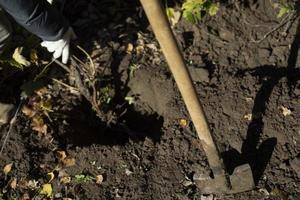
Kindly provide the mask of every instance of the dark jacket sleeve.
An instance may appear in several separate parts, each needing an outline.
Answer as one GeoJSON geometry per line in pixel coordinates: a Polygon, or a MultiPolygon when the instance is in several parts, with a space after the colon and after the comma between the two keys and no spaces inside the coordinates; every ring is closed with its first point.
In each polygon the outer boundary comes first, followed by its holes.
{"type": "Polygon", "coordinates": [[[21,25],[29,31],[41,38],[41,39],[49,41],[54,41],[60,39],[67,30],[69,26],[68,22],[62,15],[59,11],[52,6],[45,0],[0,0],[0,6],[7,12],[21,25]]]}

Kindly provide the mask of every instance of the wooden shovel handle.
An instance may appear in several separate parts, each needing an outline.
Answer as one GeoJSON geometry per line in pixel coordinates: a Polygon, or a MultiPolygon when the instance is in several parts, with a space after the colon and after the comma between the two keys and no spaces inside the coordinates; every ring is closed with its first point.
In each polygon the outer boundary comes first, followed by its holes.
{"type": "Polygon", "coordinates": [[[190,115],[204,150],[205,150],[209,163],[214,175],[224,175],[223,161],[221,159],[219,153],[215,144],[212,137],[203,108],[198,98],[189,73],[186,66],[182,55],[179,48],[176,40],[171,29],[165,12],[160,3],[160,0],[140,0],[141,3],[149,20],[156,37],[160,44],[163,53],[166,59],[170,69],[174,77],[182,96],[190,115]]]}

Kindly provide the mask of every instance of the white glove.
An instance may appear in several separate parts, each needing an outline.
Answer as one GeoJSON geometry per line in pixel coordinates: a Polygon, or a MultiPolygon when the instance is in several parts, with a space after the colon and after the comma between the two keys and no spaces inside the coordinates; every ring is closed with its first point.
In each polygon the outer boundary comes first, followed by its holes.
{"type": "Polygon", "coordinates": [[[53,2],[53,0],[47,0],[51,5],[53,2]]]}
{"type": "Polygon", "coordinates": [[[66,64],[69,58],[69,54],[70,44],[71,39],[76,39],[76,36],[72,28],[70,27],[64,35],[62,39],[55,41],[43,41],[41,44],[41,46],[46,47],[49,52],[54,52],[52,56],[56,59],[60,57],[62,57],[62,63],[66,64]]]}

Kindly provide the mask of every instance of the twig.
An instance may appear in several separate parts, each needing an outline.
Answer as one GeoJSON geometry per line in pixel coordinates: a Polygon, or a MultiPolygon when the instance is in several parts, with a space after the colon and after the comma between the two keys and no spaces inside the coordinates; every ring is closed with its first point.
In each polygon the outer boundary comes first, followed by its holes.
{"type": "MultiPolygon", "coordinates": [[[[19,112],[21,108],[21,107],[25,101],[25,98],[21,98],[21,100],[17,108],[17,109],[14,114],[12,119],[11,119],[9,124],[9,128],[6,134],[5,133],[5,137],[0,151],[0,156],[1,156],[3,151],[8,139],[11,132],[12,128],[15,123],[19,112]]],[[[3,135],[2,139],[4,137],[3,135]]]]}
{"type": "Polygon", "coordinates": [[[58,80],[59,79],[52,78],[50,79],[57,83],[63,86],[65,86],[65,87],[70,89],[70,91],[74,91],[78,93],[79,93],[79,90],[78,89],[67,84],[63,82],[58,80]]]}
{"type": "Polygon", "coordinates": [[[96,73],[96,69],[93,61],[91,57],[83,48],[78,45],[75,46],[80,50],[86,55],[90,62],[90,65],[92,69],[91,73],[92,77],[94,77],[96,73]]]}
{"type": "Polygon", "coordinates": [[[52,63],[56,60],[54,59],[50,61],[43,69],[34,79],[34,81],[35,81],[41,78],[41,77],[52,63]]]}
{"type": "Polygon", "coordinates": [[[294,14],[294,12],[290,14],[285,17],[284,18],[280,23],[280,24],[276,26],[264,35],[261,39],[257,40],[252,39],[252,42],[256,43],[260,43],[264,40],[270,35],[274,32],[276,31],[285,25],[289,20],[292,14],[293,16],[294,14]]]}
{"type": "Polygon", "coordinates": [[[65,71],[70,72],[70,70],[66,65],[55,59],[54,62],[65,70],[65,71]]]}

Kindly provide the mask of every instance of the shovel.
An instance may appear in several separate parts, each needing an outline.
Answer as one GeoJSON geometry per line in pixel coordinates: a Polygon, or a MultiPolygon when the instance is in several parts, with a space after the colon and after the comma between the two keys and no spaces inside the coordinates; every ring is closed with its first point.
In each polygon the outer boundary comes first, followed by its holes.
{"type": "Polygon", "coordinates": [[[198,187],[201,193],[205,194],[228,193],[237,193],[247,191],[253,189],[255,186],[251,169],[249,164],[244,164],[235,168],[232,175],[225,173],[224,163],[216,146],[209,127],[201,104],[198,98],[189,73],[185,64],[182,54],[179,49],[175,38],[173,34],[164,10],[160,3],[160,0],[140,0],[143,7],[158,41],[179,89],[194,125],[197,133],[207,157],[211,171],[212,177],[206,178],[194,178],[195,183],[198,187]]]}

